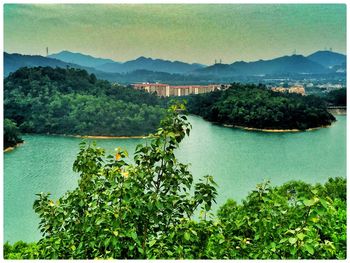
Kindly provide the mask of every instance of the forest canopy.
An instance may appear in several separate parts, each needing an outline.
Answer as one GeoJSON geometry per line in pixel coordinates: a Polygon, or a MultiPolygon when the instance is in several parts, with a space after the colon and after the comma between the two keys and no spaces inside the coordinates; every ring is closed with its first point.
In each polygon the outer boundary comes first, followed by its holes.
{"type": "Polygon", "coordinates": [[[28,133],[47,133],[52,134],[126,136],[137,135],[145,135],[156,130],[165,111],[161,106],[161,99],[155,95],[136,90],[130,87],[124,87],[117,84],[112,84],[107,81],[96,79],[95,75],[89,74],[84,70],[68,68],[35,67],[37,68],[22,68],[11,74],[4,81],[4,117],[16,122],[21,132],[28,133]]]}
{"type": "Polygon", "coordinates": [[[271,91],[260,85],[245,85],[234,83],[229,89],[225,90],[202,94],[187,96],[189,113],[198,115],[209,121],[231,125],[262,129],[297,129],[302,130],[329,125],[335,120],[334,116],[329,113],[325,101],[320,98],[313,96],[302,96],[298,94],[285,94],[271,91]]]}

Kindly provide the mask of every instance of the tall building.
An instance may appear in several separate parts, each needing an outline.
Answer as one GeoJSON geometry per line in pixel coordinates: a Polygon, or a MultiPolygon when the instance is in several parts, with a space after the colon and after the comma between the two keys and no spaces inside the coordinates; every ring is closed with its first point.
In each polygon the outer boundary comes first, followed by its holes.
{"type": "Polygon", "coordinates": [[[158,96],[170,97],[170,87],[168,84],[152,83],[143,83],[141,84],[133,84],[133,87],[136,89],[143,90],[147,92],[152,93],[156,92],[158,96]]]}
{"type": "Polygon", "coordinates": [[[226,85],[193,85],[175,86],[171,86],[167,84],[155,83],[144,83],[140,84],[133,84],[133,88],[146,91],[150,93],[156,92],[158,96],[162,96],[166,97],[173,96],[186,96],[192,94],[197,94],[206,93],[217,90],[223,89],[229,87],[226,85]]]}

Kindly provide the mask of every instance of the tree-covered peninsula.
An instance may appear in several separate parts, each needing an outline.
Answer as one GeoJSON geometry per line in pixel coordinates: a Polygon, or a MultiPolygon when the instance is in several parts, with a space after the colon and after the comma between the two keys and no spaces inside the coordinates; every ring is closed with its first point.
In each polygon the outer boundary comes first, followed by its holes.
{"type": "Polygon", "coordinates": [[[23,141],[20,135],[19,129],[18,128],[14,122],[9,119],[4,119],[4,141],[3,148],[5,149],[16,146],[18,143],[22,143],[23,141]]]}
{"type": "Polygon", "coordinates": [[[22,68],[11,74],[4,80],[4,116],[17,124],[21,132],[25,133],[83,135],[128,136],[148,134],[156,129],[165,111],[161,106],[161,99],[155,95],[110,83],[106,81],[97,79],[93,74],[89,74],[84,70],[69,68],[34,67],[36,68],[22,68]]]}
{"type": "Polygon", "coordinates": [[[198,115],[209,121],[229,125],[260,129],[285,130],[295,129],[302,130],[330,125],[336,119],[327,110],[326,103],[320,98],[313,96],[302,96],[298,94],[286,94],[272,91],[267,89],[261,85],[246,85],[234,83],[229,89],[203,94],[188,96],[188,107],[189,113],[198,115]]]}

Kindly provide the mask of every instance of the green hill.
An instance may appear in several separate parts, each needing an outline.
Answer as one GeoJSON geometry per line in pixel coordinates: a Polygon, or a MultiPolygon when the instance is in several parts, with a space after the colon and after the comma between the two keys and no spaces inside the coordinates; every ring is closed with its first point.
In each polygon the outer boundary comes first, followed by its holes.
{"type": "Polygon", "coordinates": [[[155,130],[158,126],[164,112],[162,108],[160,99],[154,95],[135,90],[130,87],[124,87],[101,80],[96,79],[95,75],[89,74],[84,70],[70,68],[66,69],[46,67],[37,67],[35,68],[22,68],[11,74],[4,80],[4,116],[16,122],[21,132],[28,133],[39,133],[62,134],[120,136],[145,135],[155,130]]]}
{"type": "Polygon", "coordinates": [[[230,88],[224,91],[220,91],[204,94],[188,96],[188,109],[190,113],[198,115],[209,121],[230,125],[261,129],[297,129],[302,130],[319,127],[331,124],[335,119],[327,110],[326,104],[322,99],[312,96],[302,96],[298,94],[285,94],[269,90],[262,86],[234,84],[230,88]]]}

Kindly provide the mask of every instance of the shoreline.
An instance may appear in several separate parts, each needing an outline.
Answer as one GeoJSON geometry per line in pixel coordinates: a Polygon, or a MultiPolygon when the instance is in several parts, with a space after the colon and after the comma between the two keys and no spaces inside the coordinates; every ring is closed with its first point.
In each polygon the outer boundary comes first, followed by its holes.
{"type": "Polygon", "coordinates": [[[235,128],[248,131],[256,131],[272,133],[283,133],[294,132],[292,133],[299,132],[312,131],[317,130],[323,128],[328,128],[332,126],[330,125],[322,126],[318,127],[310,128],[304,130],[296,129],[264,129],[249,127],[233,125],[223,124],[224,127],[235,128]]]}
{"type": "Polygon", "coordinates": [[[94,135],[63,135],[63,136],[79,138],[96,139],[144,139],[148,137],[149,136],[112,136],[94,135]]]}
{"type": "MultiPolygon", "coordinates": [[[[312,131],[317,130],[323,128],[328,128],[332,126],[332,124],[336,122],[337,120],[331,122],[331,124],[318,127],[310,128],[304,130],[296,129],[268,129],[249,127],[236,125],[220,123],[221,122],[215,122],[209,121],[198,115],[192,114],[194,116],[198,117],[207,122],[211,123],[215,125],[221,126],[229,128],[234,128],[243,130],[248,131],[255,131],[271,133],[285,133],[292,132],[294,133],[299,132],[312,131]]],[[[335,114],[338,115],[344,115],[342,114],[335,114]]]]}
{"type": "Polygon", "coordinates": [[[346,109],[328,109],[328,112],[334,115],[347,115],[346,109]]]}
{"type": "Polygon", "coordinates": [[[53,136],[66,137],[88,139],[144,139],[150,136],[147,135],[143,135],[129,136],[116,136],[98,135],[80,135],[62,134],[46,133],[40,134],[32,133],[28,133],[28,135],[38,135],[53,136]]]}
{"type": "Polygon", "coordinates": [[[25,141],[15,144],[17,145],[11,146],[10,146],[4,149],[3,151],[4,153],[13,151],[14,150],[19,146],[25,143],[23,142],[25,141]]]}

